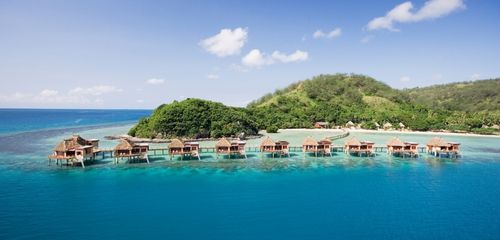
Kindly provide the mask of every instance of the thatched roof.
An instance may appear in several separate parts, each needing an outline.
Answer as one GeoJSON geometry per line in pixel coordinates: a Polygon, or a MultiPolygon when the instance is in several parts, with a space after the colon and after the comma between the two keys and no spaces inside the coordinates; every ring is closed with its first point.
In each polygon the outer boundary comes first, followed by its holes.
{"type": "Polygon", "coordinates": [[[84,139],[78,135],[73,135],[71,138],[65,139],[55,146],[54,151],[64,151],[73,150],[87,146],[92,145],[92,143],[84,139]]]}
{"type": "Polygon", "coordinates": [[[354,126],[355,125],[352,121],[348,121],[350,122],[347,122],[346,126],[354,126]]]}
{"type": "Polygon", "coordinates": [[[267,138],[266,136],[265,140],[264,138],[260,145],[261,147],[266,146],[274,146],[276,145],[274,141],[268,136],[267,138]]]}
{"type": "Polygon", "coordinates": [[[230,147],[231,145],[231,144],[226,138],[222,138],[216,143],[216,147],[230,147]]]}
{"type": "Polygon", "coordinates": [[[331,144],[332,142],[329,138],[325,138],[321,140],[317,143],[322,144],[331,144]]]}
{"type": "Polygon", "coordinates": [[[305,138],[303,144],[304,147],[306,145],[311,146],[317,146],[318,144],[316,140],[309,136],[305,138]]]}
{"type": "Polygon", "coordinates": [[[134,144],[127,139],[121,139],[119,144],[116,145],[114,149],[115,150],[131,150],[133,148],[134,144]]]}
{"type": "Polygon", "coordinates": [[[406,126],[404,124],[400,122],[399,125],[400,128],[404,128],[406,126]]]}
{"type": "Polygon", "coordinates": [[[361,142],[355,137],[353,137],[351,138],[345,142],[345,145],[356,146],[360,146],[361,144],[361,142]]]}
{"type": "Polygon", "coordinates": [[[284,146],[286,145],[289,145],[289,142],[287,141],[278,141],[274,144],[284,146]]]}
{"type": "Polygon", "coordinates": [[[172,139],[170,143],[168,144],[168,148],[182,148],[184,147],[184,143],[179,139],[175,138],[177,139],[172,139]]]}
{"type": "Polygon", "coordinates": [[[376,127],[380,127],[380,124],[378,122],[374,122],[374,124],[376,127]]]}
{"type": "Polygon", "coordinates": [[[387,145],[388,146],[401,146],[401,147],[405,145],[403,141],[402,141],[398,138],[396,137],[391,138],[388,142],[387,145]]]}
{"type": "Polygon", "coordinates": [[[389,128],[392,127],[392,124],[388,122],[384,123],[383,127],[385,128],[389,128]]]}
{"type": "Polygon", "coordinates": [[[446,146],[448,145],[445,140],[439,137],[435,137],[431,139],[427,144],[429,146],[446,146]]]}

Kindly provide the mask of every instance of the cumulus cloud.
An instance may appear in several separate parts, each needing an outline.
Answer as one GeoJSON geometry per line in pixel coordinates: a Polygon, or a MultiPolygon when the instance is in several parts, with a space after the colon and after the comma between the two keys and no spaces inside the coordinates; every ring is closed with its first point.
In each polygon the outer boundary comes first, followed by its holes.
{"type": "Polygon", "coordinates": [[[260,67],[264,65],[269,65],[274,63],[273,59],[263,53],[258,49],[253,49],[246,55],[242,58],[242,61],[243,65],[250,67],[260,67]]]}
{"type": "Polygon", "coordinates": [[[413,12],[413,3],[408,1],[398,5],[388,12],[387,12],[385,16],[374,18],[367,25],[367,29],[372,30],[385,29],[393,31],[398,31],[400,30],[394,27],[394,23],[402,23],[417,22],[442,17],[459,10],[465,9],[466,7],[463,0],[429,0],[418,10],[413,12]]]}
{"type": "Polygon", "coordinates": [[[306,61],[309,57],[308,52],[297,50],[293,53],[289,54],[282,53],[278,51],[275,51],[270,55],[262,52],[258,49],[253,49],[246,55],[242,59],[242,65],[249,67],[261,67],[266,65],[270,65],[276,63],[286,63],[306,61]]]}
{"type": "Polygon", "coordinates": [[[199,44],[201,46],[207,51],[219,57],[224,57],[239,54],[242,48],[247,41],[248,29],[239,27],[233,30],[229,29],[223,29],[217,34],[211,37],[201,40],[199,44]]]}
{"type": "Polygon", "coordinates": [[[317,39],[322,38],[331,39],[336,38],[340,36],[341,36],[342,32],[341,28],[335,28],[335,29],[329,32],[326,32],[326,33],[321,30],[318,30],[313,33],[313,38],[317,39]]]}
{"type": "Polygon", "coordinates": [[[288,55],[275,50],[271,56],[271,58],[277,61],[284,62],[282,63],[297,62],[306,61],[308,58],[308,52],[297,50],[293,53],[288,55]]]}
{"type": "Polygon", "coordinates": [[[162,84],[166,81],[164,79],[156,78],[152,78],[147,80],[146,79],[146,83],[153,85],[157,85],[162,84]]]}

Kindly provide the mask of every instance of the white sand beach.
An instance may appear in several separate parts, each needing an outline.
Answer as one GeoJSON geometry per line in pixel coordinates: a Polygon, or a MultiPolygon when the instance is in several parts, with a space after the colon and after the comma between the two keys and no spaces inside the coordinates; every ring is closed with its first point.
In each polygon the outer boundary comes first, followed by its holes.
{"type": "Polygon", "coordinates": [[[414,131],[406,130],[402,131],[396,130],[379,130],[357,129],[306,129],[302,128],[300,129],[280,129],[279,132],[295,131],[312,132],[325,132],[338,133],[342,132],[346,130],[353,133],[375,133],[398,134],[416,134],[420,135],[439,136],[467,136],[484,137],[499,138],[500,135],[485,135],[470,133],[459,133],[443,132],[421,131],[414,131]]]}

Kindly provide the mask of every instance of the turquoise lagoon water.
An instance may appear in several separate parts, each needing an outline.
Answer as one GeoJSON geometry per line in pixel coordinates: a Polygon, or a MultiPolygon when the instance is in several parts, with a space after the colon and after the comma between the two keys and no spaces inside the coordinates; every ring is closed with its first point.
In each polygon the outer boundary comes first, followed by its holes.
{"type": "MultiPolygon", "coordinates": [[[[106,158],[84,169],[69,167],[47,166],[46,155],[61,138],[76,132],[90,138],[126,132],[131,125],[122,125],[122,119],[116,119],[120,124],[109,126],[112,121],[86,126],[61,126],[56,117],[45,126],[41,123],[35,127],[28,125],[29,132],[16,130],[2,134],[0,140],[0,239],[126,239],[149,238],[182,239],[439,239],[447,238],[462,239],[500,239],[500,138],[448,136],[448,140],[461,142],[463,146],[463,157],[457,160],[439,159],[424,155],[417,159],[389,158],[384,152],[370,158],[350,157],[338,152],[332,157],[303,157],[300,153],[294,154],[289,158],[260,158],[260,154],[249,153],[249,160],[227,159],[218,160],[207,154],[202,161],[171,161],[164,157],[153,157],[151,164],[113,164],[106,158]]],[[[280,139],[289,140],[292,145],[300,145],[305,136],[321,138],[338,132],[300,131],[284,131],[271,136],[276,140],[280,139]]],[[[381,145],[394,135],[382,133],[370,134],[352,133],[359,138],[374,141],[381,145]]],[[[398,134],[404,140],[425,143],[432,135],[398,134]]],[[[112,147],[116,141],[101,140],[104,147],[112,147]]],[[[249,140],[248,145],[257,147],[259,140],[249,140]]],[[[3,115],[0,120],[3,128],[11,128],[3,121],[3,115]]],[[[213,146],[214,142],[202,142],[203,146],[213,146]]],[[[334,143],[341,146],[343,140],[334,143]]]]}

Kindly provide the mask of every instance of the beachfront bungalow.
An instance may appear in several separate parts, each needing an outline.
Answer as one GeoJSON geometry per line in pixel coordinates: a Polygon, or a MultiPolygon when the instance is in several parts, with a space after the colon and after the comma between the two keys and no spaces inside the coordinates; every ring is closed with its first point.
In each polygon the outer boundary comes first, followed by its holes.
{"type": "Polygon", "coordinates": [[[374,124],[377,130],[379,130],[380,126],[381,125],[377,122],[374,122],[374,124]]]}
{"type": "Polygon", "coordinates": [[[230,141],[225,138],[221,138],[216,144],[215,146],[216,158],[218,159],[220,154],[221,155],[229,155],[229,159],[233,155],[243,156],[247,159],[246,151],[245,153],[245,148],[246,142],[244,141],[238,140],[234,140],[230,141]]]}
{"type": "Polygon", "coordinates": [[[134,159],[144,159],[149,164],[148,152],[149,150],[149,144],[145,143],[136,143],[129,140],[129,139],[124,138],[120,140],[120,143],[115,146],[114,151],[115,164],[117,164],[119,160],[119,159],[128,158],[129,160],[134,159]]]}
{"type": "Polygon", "coordinates": [[[400,122],[399,124],[399,128],[401,131],[405,129],[406,126],[402,123],[400,122]]]}
{"type": "Polygon", "coordinates": [[[418,143],[412,142],[404,142],[399,139],[400,138],[393,137],[395,138],[390,139],[388,143],[387,144],[387,152],[392,155],[405,157],[407,156],[411,157],[415,157],[418,156],[418,152],[417,147],[418,149],[418,143]]]}
{"type": "Polygon", "coordinates": [[[306,153],[314,153],[316,157],[319,153],[324,154],[322,155],[329,154],[331,157],[331,148],[332,144],[331,140],[330,140],[326,138],[320,141],[317,141],[311,137],[306,137],[303,142],[302,147],[304,158],[306,153]]]}
{"type": "Polygon", "coordinates": [[[316,129],[323,129],[328,128],[329,124],[328,122],[316,122],[314,126],[316,129]]]}
{"type": "Polygon", "coordinates": [[[346,126],[346,128],[352,129],[356,126],[355,125],[352,121],[348,121],[350,122],[347,122],[345,126],[346,126]]]}
{"type": "Polygon", "coordinates": [[[273,158],[276,153],[280,156],[281,156],[285,155],[289,157],[289,142],[285,141],[279,141],[275,142],[268,136],[269,137],[264,138],[260,145],[260,151],[262,155],[265,153],[271,153],[273,158]]]}
{"type": "Polygon", "coordinates": [[[459,155],[459,151],[460,143],[454,142],[448,142],[443,139],[444,138],[437,137],[433,137],[426,145],[427,152],[437,157],[458,157],[459,155]]]}
{"type": "Polygon", "coordinates": [[[363,156],[361,155],[366,155],[368,156],[373,154],[373,149],[374,143],[370,141],[360,141],[355,137],[351,138],[345,142],[344,149],[345,152],[352,155],[363,156]]]}
{"type": "Polygon", "coordinates": [[[388,130],[392,130],[392,126],[393,126],[391,123],[387,122],[385,124],[384,122],[383,129],[387,131],[388,130]]]}
{"type": "Polygon", "coordinates": [[[197,160],[200,160],[199,149],[199,143],[197,142],[185,142],[179,139],[172,139],[168,146],[169,155],[171,160],[175,155],[179,155],[181,156],[181,160],[183,160],[184,156],[195,157],[199,159],[197,160]]]}

